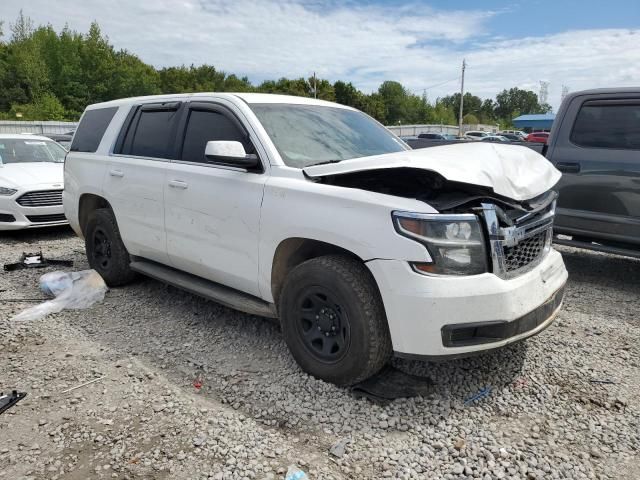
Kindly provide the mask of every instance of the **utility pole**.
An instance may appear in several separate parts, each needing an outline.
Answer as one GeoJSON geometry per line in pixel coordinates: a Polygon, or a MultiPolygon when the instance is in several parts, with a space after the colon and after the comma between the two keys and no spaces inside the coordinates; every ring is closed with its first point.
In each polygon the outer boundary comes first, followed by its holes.
{"type": "Polygon", "coordinates": [[[317,99],[317,89],[316,74],[314,70],[313,74],[314,92],[314,98],[317,99]]]}
{"type": "Polygon", "coordinates": [[[463,109],[464,87],[464,80],[465,76],[466,62],[464,58],[462,64],[461,87],[460,99],[459,120],[459,129],[458,136],[462,136],[463,109]]]}

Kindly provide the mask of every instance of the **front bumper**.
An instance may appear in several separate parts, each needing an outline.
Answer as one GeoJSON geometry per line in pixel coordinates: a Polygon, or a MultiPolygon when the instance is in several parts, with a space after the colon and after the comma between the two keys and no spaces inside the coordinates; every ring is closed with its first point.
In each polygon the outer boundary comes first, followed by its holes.
{"type": "Polygon", "coordinates": [[[366,263],[378,284],[386,311],[394,351],[400,356],[416,357],[438,357],[463,356],[476,352],[498,348],[523,339],[540,332],[552,322],[560,307],[562,299],[562,289],[568,277],[561,255],[552,249],[535,268],[515,278],[503,279],[491,273],[464,277],[447,277],[427,276],[414,272],[407,262],[392,260],[373,260],[366,263]]]}
{"type": "Polygon", "coordinates": [[[19,204],[15,201],[28,192],[52,190],[57,187],[49,185],[38,185],[30,188],[23,188],[13,195],[9,196],[0,196],[0,230],[16,230],[63,225],[68,224],[67,220],[64,216],[63,205],[28,207],[19,204]]]}

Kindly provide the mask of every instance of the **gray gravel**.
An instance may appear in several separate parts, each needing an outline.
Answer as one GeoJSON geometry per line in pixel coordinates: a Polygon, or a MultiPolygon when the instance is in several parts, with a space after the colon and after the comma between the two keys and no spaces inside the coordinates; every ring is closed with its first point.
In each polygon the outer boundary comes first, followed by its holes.
{"type": "MultiPolygon", "coordinates": [[[[288,353],[275,322],[235,312],[148,279],[108,292],[104,302],[84,311],[67,311],[21,326],[9,325],[7,318],[36,302],[14,300],[41,298],[36,283],[43,269],[0,274],[0,389],[16,388],[30,395],[0,418],[0,478],[178,478],[255,479],[283,478],[288,465],[296,464],[314,479],[413,478],[528,478],[591,478],[636,479],[640,470],[640,261],[562,248],[570,276],[564,308],[552,327],[529,341],[478,357],[442,363],[395,361],[396,366],[412,374],[428,376],[436,383],[431,396],[398,400],[384,407],[353,398],[349,392],[301,373],[288,353]],[[465,406],[465,400],[487,386],[492,389],[488,396],[465,406]],[[66,394],[61,392],[95,378],[102,379],[66,394]],[[196,375],[204,380],[200,390],[192,385],[196,375]]],[[[0,264],[15,260],[22,251],[42,250],[48,256],[73,259],[77,270],[87,268],[82,242],[66,228],[47,231],[0,234],[0,264]]]]}

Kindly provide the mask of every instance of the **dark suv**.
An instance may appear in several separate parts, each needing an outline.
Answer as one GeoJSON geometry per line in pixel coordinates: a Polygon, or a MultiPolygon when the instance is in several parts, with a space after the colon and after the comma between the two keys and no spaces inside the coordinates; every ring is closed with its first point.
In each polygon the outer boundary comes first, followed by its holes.
{"type": "Polygon", "coordinates": [[[555,119],[545,156],[564,174],[556,188],[560,192],[554,229],[556,233],[572,237],[556,239],[557,243],[640,257],[640,88],[590,90],[572,93],[565,98],[555,119]]]}

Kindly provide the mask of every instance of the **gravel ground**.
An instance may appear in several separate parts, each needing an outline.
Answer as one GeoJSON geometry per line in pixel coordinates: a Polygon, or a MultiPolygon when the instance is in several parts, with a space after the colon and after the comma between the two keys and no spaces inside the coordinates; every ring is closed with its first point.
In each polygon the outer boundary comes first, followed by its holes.
{"type": "MultiPolygon", "coordinates": [[[[65,311],[40,321],[14,326],[7,319],[42,298],[36,282],[45,269],[0,273],[0,389],[26,391],[29,396],[0,417],[0,478],[176,478],[257,479],[283,478],[288,465],[299,465],[312,479],[438,478],[592,478],[637,479],[640,466],[640,260],[561,248],[570,274],[564,307],[555,323],[539,336],[511,347],[473,358],[441,363],[393,361],[398,368],[434,380],[433,393],[425,398],[399,399],[383,407],[354,397],[347,391],[303,374],[290,357],[275,322],[242,314],[146,279],[109,291],[104,301],[85,311],[65,311]],[[487,386],[492,393],[469,405],[464,400],[487,386]],[[94,379],[100,380],[67,393],[61,392],[94,379]],[[197,374],[204,378],[201,390],[192,385],[197,374]]],[[[87,269],[82,242],[67,229],[0,234],[0,263],[14,262],[22,251],[42,250],[46,256],[75,260],[74,270],[87,269]]]]}

